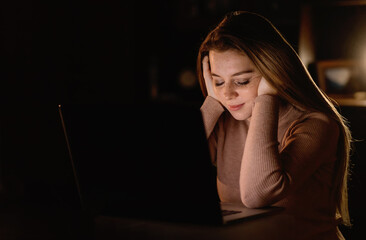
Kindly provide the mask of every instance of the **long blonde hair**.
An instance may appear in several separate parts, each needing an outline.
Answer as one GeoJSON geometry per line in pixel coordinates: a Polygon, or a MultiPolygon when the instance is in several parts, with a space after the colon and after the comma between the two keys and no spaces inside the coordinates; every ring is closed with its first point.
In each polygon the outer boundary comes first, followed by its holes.
{"type": "Polygon", "coordinates": [[[224,51],[230,49],[235,49],[245,53],[252,61],[268,82],[277,90],[280,97],[295,106],[310,110],[323,112],[333,119],[338,123],[340,130],[340,134],[337,152],[338,156],[335,166],[334,181],[334,195],[336,198],[336,217],[341,217],[343,225],[351,226],[348,208],[348,197],[347,184],[349,172],[349,158],[352,138],[347,122],[337,110],[333,102],[316,84],[303,64],[296,52],[269,20],[257,14],[243,11],[237,11],[227,14],[224,18],[207,36],[201,45],[197,59],[197,73],[203,95],[207,97],[207,92],[202,70],[202,59],[212,50],[224,51]]]}

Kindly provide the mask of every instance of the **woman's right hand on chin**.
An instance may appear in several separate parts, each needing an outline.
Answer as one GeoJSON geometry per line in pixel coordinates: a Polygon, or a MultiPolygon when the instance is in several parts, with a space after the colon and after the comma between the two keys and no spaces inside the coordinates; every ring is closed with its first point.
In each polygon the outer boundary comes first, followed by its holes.
{"type": "Polygon", "coordinates": [[[217,97],[214,91],[212,75],[211,74],[209,63],[209,57],[207,56],[205,56],[202,61],[202,65],[203,75],[205,82],[206,87],[208,95],[209,96],[213,97],[213,98],[217,99],[217,97]]]}

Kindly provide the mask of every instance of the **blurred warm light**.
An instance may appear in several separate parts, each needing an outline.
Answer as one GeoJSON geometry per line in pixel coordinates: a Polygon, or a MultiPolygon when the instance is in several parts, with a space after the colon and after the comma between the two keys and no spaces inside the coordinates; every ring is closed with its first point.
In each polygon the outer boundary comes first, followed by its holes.
{"type": "Polygon", "coordinates": [[[182,87],[188,89],[193,88],[196,84],[197,81],[196,76],[193,70],[189,69],[186,69],[181,72],[179,76],[179,82],[182,87]]]}

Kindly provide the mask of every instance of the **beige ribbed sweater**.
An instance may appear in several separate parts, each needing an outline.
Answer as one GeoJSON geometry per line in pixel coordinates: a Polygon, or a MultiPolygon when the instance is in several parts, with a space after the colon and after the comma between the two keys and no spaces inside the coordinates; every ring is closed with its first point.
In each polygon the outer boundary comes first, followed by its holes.
{"type": "Polygon", "coordinates": [[[314,112],[302,111],[289,104],[282,103],[277,96],[263,95],[256,98],[250,120],[237,121],[231,115],[218,101],[211,97],[207,97],[201,109],[211,152],[212,158],[217,167],[217,184],[219,196],[222,202],[240,202],[249,208],[258,208],[272,205],[284,207],[287,214],[293,216],[296,221],[296,231],[301,239],[338,239],[336,235],[335,210],[335,199],[331,193],[334,164],[336,156],[339,133],[339,128],[336,122],[320,112],[314,112]]]}

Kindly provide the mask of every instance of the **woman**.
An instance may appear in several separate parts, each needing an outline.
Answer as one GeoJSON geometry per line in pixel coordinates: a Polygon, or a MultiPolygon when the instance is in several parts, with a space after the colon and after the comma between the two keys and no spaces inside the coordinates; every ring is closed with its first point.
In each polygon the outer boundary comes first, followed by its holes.
{"type": "Polygon", "coordinates": [[[272,205],[284,207],[287,214],[292,215],[297,222],[299,236],[305,239],[344,239],[338,228],[338,224],[350,225],[347,198],[347,183],[351,134],[344,120],[331,101],[316,85],[294,50],[269,21],[260,15],[247,12],[234,12],[227,15],[217,27],[211,31],[201,45],[198,56],[197,69],[202,91],[206,98],[201,108],[213,162],[217,167],[217,185],[220,198],[222,202],[239,202],[250,208],[258,208],[272,205]]]}

